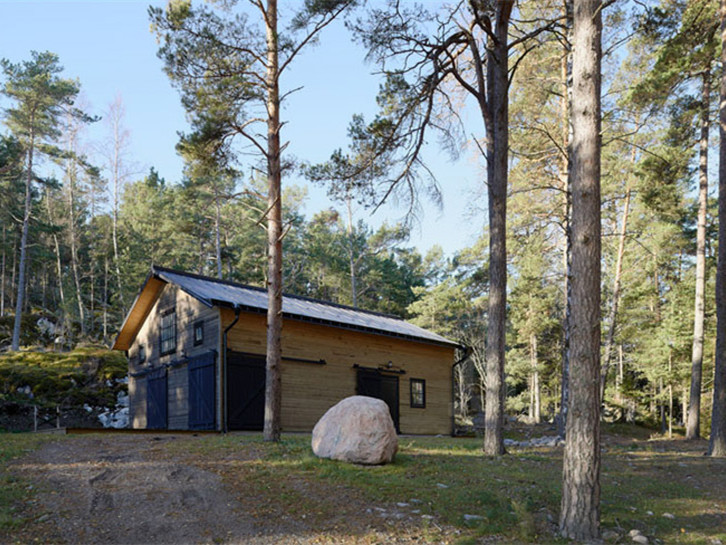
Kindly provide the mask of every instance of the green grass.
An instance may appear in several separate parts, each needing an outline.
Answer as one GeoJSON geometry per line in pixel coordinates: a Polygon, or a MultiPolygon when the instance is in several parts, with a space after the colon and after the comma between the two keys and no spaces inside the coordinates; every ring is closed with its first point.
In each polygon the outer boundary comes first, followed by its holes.
{"type": "MultiPolygon", "coordinates": [[[[401,438],[395,462],[385,466],[365,467],[316,458],[309,449],[310,436],[289,435],[278,444],[264,443],[259,436],[205,437],[190,443],[172,442],[167,448],[198,455],[212,465],[217,457],[229,460],[219,471],[230,483],[238,479],[258,488],[268,503],[289,512],[297,512],[311,507],[309,499],[288,484],[300,480],[309,483],[354,490],[374,506],[419,499],[421,511],[462,530],[462,538],[474,539],[478,536],[500,535],[514,541],[554,543],[561,491],[561,450],[530,449],[516,450],[500,459],[483,456],[480,439],[422,438],[401,438]],[[482,516],[482,520],[473,522],[464,521],[464,514],[482,516]],[[229,462],[236,452],[240,454],[236,462],[229,462]]],[[[602,527],[624,534],[634,528],[664,543],[709,543],[713,539],[726,540],[726,461],[703,457],[698,449],[683,441],[665,442],[642,439],[650,434],[644,429],[633,429],[635,438],[628,437],[626,428],[618,427],[615,438],[623,444],[610,445],[603,457],[602,484],[602,527]],[[674,514],[673,520],[662,516],[666,513],[674,514]]]]}
{"type": "Polygon", "coordinates": [[[8,464],[13,460],[35,450],[45,443],[52,440],[60,440],[60,437],[48,434],[12,433],[0,433],[0,531],[7,530],[21,526],[25,523],[26,519],[20,508],[22,504],[30,500],[33,495],[33,490],[28,482],[15,476],[9,471],[8,464]]]}
{"type": "MultiPolygon", "coordinates": [[[[230,490],[247,498],[245,507],[253,506],[259,519],[287,516],[298,519],[304,516],[314,530],[324,533],[346,526],[349,516],[369,517],[359,507],[388,507],[414,499],[421,515],[434,515],[436,522],[459,528],[461,545],[494,536],[516,543],[559,543],[555,533],[561,494],[561,449],[521,449],[497,459],[482,455],[480,439],[422,438],[401,437],[395,462],[384,466],[360,466],[316,458],[310,451],[310,435],[284,435],[280,443],[265,443],[260,435],[223,435],[181,436],[154,444],[152,455],[198,465],[219,473],[230,490]],[[483,516],[479,521],[464,521],[464,514],[483,516]],[[352,505],[339,505],[340,498],[353,498],[352,505]]],[[[614,435],[607,427],[601,477],[602,529],[618,531],[622,543],[631,541],[623,536],[636,527],[655,543],[708,544],[718,539],[726,544],[726,461],[703,457],[704,442],[649,440],[645,430],[637,429],[629,436],[627,428],[619,427],[614,435]]],[[[17,527],[25,521],[17,507],[32,498],[33,491],[7,471],[8,462],[50,440],[63,440],[57,436],[26,434],[0,434],[0,530],[17,527]]],[[[437,540],[437,526],[421,518],[420,534],[424,542],[437,540]]]]}
{"type": "MultiPolygon", "coordinates": [[[[559,494],[559,473],[543,472],[542,468],[552,462],[548,457],[534,452],[513,457],[489,458],[481,455],[481,441],[476,439],[402,438],[395,462],[384,466],[360,466],[317,458],[311,453],[308,436],[288,436],[276,445],[262,442],[259,438],[247,436],[210,437],[196,444],[196,454],[208,455],[219,450],[232,451],[241,448],[255,450],[259,459],[246,462],[245,482],[261,484],[279,497],[284,497],[276,484],[290,482],[297,478],[322,482],[330,486],[355,489],[374,506],[416,500],[421,513],[433,515],[445,523],[462,528],[467,534],[478,535],[503,534],[531,541],[550,534],[547,516],[556,513],[559,494]],[[484,517],[478,521],[464,521],[464,514],[484,517]]],[[[188,448],[177,443],[173,448],[188,448]]],[[[299,505],[294,497],[291,504],[299,505]]]]}

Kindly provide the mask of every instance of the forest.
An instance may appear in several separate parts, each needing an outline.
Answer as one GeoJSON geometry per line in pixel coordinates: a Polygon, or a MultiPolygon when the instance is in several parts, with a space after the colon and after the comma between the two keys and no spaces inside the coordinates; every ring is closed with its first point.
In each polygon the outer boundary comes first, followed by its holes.
{"type": "Polygon", "coordinates": [[[278,30],[276,2],[220,5],[172,1],[167,8],[150,7],[149,16],[159,42],[160,65],[178,90],[192,129],[180,135],[177,151],[186,162],[182,180],[166,180],[153,168],[143,174],[133,171],[122,99],[112,101],[101,116],[90,115],[76,100],[83,84],[64,72],[61,59],[52,52],[34,52],[26,59],[2,60],[1,92],[5,98],[0,139],[0,342],[7,350],[41,343],[43,334],[61,350],[86,342],[110,343],[152,264],[169,267],[399,316],[468,346],[465,362],[456,367],[457,418],[466,423],[480,410],[487,415],[485,451],[502,454],[501,423],[505,415],[565,425],[570,392],[580,387],[578,336],[595,315],[597,335],[590,349],[603,419],[644,422],[692,438],[708,435],[719,385],[716,290],[719,266],[718,184],[724,184],[725,77],[724,72],[724,7],[716,0],[614,1],[603,2],[470,0],[443,6],[390,3],[308,2],[278,30]],[[349,125],[349,142],[321,165],[286,156],[279,84],[297,54],[340,17],[382,78],[375,119],[354,116],[349,125]],[[392,197],[406,210],[447,181],[433,178],[421,149],[427,140],[440,142],[440,153],[474,155],[481,165],[490,225],[473,245],[450,256],[440,246],[424,254],[408,244],[410,221],[372,228],[360,217],[392,197]],[[304,217],[305,187],[284,182],[292,169],[327,189],[338,206],[304,217]],[[585,158],[587,117],[596,111],[597,187],[581,185],[594,160],[585,158]],[[578,51],[597,50],[597,77],[579,77],[578,51]],[[597,238],[596,269],[582,268],[582,243],[597,238]],[[85,140],[84,126],[102,123],[107,137],[99,142],[85,140]],[[597,79],[597,101],[585,109],[584,85],[597,79]]]}

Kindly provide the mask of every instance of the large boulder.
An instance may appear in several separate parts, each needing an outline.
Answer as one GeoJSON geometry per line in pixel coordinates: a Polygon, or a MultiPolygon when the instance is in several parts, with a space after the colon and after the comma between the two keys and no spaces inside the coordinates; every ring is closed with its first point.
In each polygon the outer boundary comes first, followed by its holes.
{"type": "Polygon", "coordinates": [[[313,430],[312,441],[313,452],[319,457],[340,460],[358,464],[375,465],[391,462],[398,448],[397,435],[388,407],[382,400],[365,396],[353,396],[344,399],[329,409],[318,422],[313,430]]]}

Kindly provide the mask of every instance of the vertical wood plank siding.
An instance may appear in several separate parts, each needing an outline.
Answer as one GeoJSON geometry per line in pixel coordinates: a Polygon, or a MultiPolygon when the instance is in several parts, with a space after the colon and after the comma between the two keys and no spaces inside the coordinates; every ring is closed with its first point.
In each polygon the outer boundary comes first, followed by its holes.
{"type": "MultiPolygon", "coordinates": [[[[454,348],[446,347],[297,321],[288,319],[284,322],[282,338],[282,426],[284,431],[310,431],[327,409],[342,399],[355,394],[356,376],[355,364],[367,367],[385,366],[390,360],[395,368],[405,370],[399,376],[400,420],[401,433],[414,434],[448,434],[451,430],[452,399],[451,367],[454,361],[454,348]],[[410,408],[410,378],[426,380],[426,408],[410,408]],[[327,361],[326,365],[287,361],[285,357],[327,361]]],[[[242,312],[239,321],[228,334],[229,350],[259,354],[265,354],[265,315],[242,312]]],[[[234,314],[231,310],[221,309],[222,330],[234,320],[234,314]]]]}
{"type": "Polygon", "coordinates": [[[133,428],[146,428],[146,379],[142,374],[134,378],[134,374],[168,365],[168,419],[169,429],[188,429],[188,381],[186,359],[213,350],[219,351],[219,309],[207,307],[175,286],[166,284],[129,349],[129,369],[130,419],[133,428]],[[176,351],[161,357],[159,337],[161,318],[161,313],[172,307],[176,308],[177,340],[176,351]],[[194,324],[201,320],[204,325],[204,339],[202,345],[194,346],[193,332],[194,324]],[[139,345],[145,346],[146,362],[139,362],[139,345]]]}

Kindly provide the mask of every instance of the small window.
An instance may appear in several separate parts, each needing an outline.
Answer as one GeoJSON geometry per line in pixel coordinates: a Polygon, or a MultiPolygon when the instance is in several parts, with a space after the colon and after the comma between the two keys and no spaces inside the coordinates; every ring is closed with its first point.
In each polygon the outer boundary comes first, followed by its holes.
{"type": "Polygon", "coordinates": [[[204,340],[204,322],[200,320],[194,323],[193,332],[193,345],[196,346],[203,344],[204,340]]]}
{"type": "Polygon", "coordinates": [[[138,364],[142,364],[146,362],[146,356],[145,347],[142,343],[138,345],[137,354],[137,360],[138,364]]]}
{"type": "Polygon", "coordinates": [[[161,355],[173,354],[176,350],[177,337],[176,332],[176,318],[175,307],[164,312],[161,317],[160,340],[160,349],[161,355]]]}
{"type": "Polygon", "coordinates": [[[413,408],[425,408],[426,404],[425,385],[425,380],[421,379],[410,379],[410,406],[413,408]]]}

